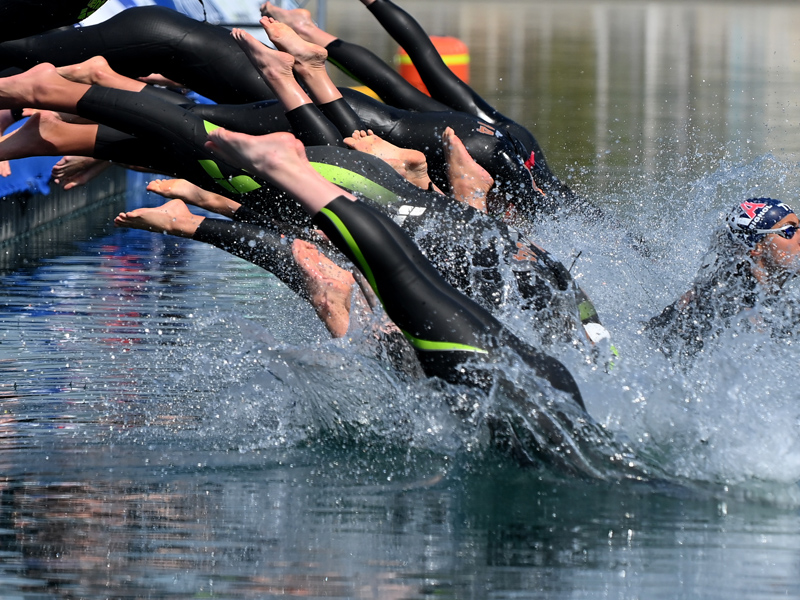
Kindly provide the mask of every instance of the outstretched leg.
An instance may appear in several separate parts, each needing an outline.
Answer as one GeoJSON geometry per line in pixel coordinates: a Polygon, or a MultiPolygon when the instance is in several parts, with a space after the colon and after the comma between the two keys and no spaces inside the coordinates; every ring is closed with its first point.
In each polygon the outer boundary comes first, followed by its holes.
{"type": "MultiPolygon", "coordinates": [[[[283,244],[271,245],[275,238],[254,236],[247,226],[226,222],[209,223],[208,219],[192,214],[182,200],[174,199],[159,207],[137,209],[133,211],[120,213],[113,221],[117,227],[138,229],[213,243],[273,272],[292,288],[299,284],[303,286],[300,295],[308,300],[321,320],[333,337],[343,337],[349,328],[350,300],[355,281],[352,274],[336,265],[313,244],[297,239],[291,243],[291,260],[287,255],[279,265],[281,258],[273,256],[266,260],[266,254],[280,254],[283,244]],[[248,237],[248,253],[237,252],[232,245],[243,237],[248,237]],[[257,255],[252,249],[259,246],[257,255]],[[287,265],[290,259],[293,265],[287,265]]],[[[175,189],[168,192],[177,194],[180,188],[192,194],[179,183],[175,189]]]]}
{"type": "Polygon", "coordinates": [[[293,69],[295,61],[292,55],[285,52],[270,49],[242,29],[234,29],[232,34],[255,66],[261,73],[283,106],[293,131],[308,145],[341,145],[342,136],[330,121],[326,119],[313,103],[311,99],[295,79],[293,69]]]}
{"type": "Polygon", "coordinates": [[[273,97],[269,88],[231,37],[228,29],[193,19],[175,10],[159,6],[146,6],[127,9],[101,23],[87,27],[61,29],[30,37],[0,44],[0,66],[26,69],[44,61],[64,65],[79,63],[97,55],[103,55],[116,72],[134,78],[157,72],[169,78],[180,82],[199,93],[220,103],[255,102],[273,97]]]}
{"type": "Polygon", "coordinates": [[[314,24],[309,12],[304,9],[287,10],[274,6],[268,2],[262,5],[262,13],[270,16],[290,27],[304,40],[324,47],[328,54],[328,60],[357,81],[373,90],[383,101],[392,106],[409,110],[424,111],[441,111],[448,110],[448,106],[426,95],[413,86],[375,54],[365,48],[344,41],[321,29],[314,24]]]}
{"type": "Polygon", "coordinates": [[[0,79],[0,108],[15,109],[22,109],[30,107],[71,113],[75,113],[78,102],[88,90],[90,86],[85,84],[72,82],[60,76],[53,65],[45,63],[36,66],[23,73],[0,79]]]}
{"type": "Polygon", "coordinates": [[[0,138],[0,160],[9,160],[34,156],[58,156],[68,154],[77,154],[90,157],[93,152],[98,128],[94,125],[81,125],[66,123],[50,111],[40,111],[35,113],[17,130],[0,138]]]}
{"type": "Polygon", "coordinates": [[[257,137],[217,129],[209,134],[209,146],[232,163],[267,179],[294,197],[314,218],[315,222],[336,246],[346,254],[364,274],[389,315],[415,347],[423,367],[429,375],[437,375],[454,382],[466,382],[481,386],[491,385],[492,375],[480,369],[465,372],[460,366],[468,359],[491,360],[503,345],[510,347],[541,377],[545,378],[557,389],[568,392],[581,407],[582,400],[575,381],[560,362],[532,348],[511,334],[487,311],[447,284],[414,244],[390,218],[360,202],[317,174],[308,162],[301,143],[290,135],[279,134],[257,137]]]}

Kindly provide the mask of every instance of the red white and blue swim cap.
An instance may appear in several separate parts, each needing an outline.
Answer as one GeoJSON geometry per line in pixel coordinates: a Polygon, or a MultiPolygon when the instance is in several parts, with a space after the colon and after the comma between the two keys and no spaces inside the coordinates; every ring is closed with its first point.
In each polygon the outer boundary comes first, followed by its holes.
{"type": "Polygon", "coordinates": [[[788,205],[781,201],[769,198],[753,198],[739,203],[732,209],[727,221],[729,229],[736,239],[740,240],[753,248],[766,234],[755,233],[760,230],[772,229],[776,224],[794,212],[788,205]]]}

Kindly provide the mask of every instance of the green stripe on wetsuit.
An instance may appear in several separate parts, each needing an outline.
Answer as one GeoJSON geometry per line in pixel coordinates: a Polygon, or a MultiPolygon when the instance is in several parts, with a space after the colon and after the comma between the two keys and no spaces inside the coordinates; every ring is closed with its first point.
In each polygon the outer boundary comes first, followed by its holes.
{"type": "MultiPolygon", "coordinates": [[[[204,159],[198,161],[208,175],[214,179],[214,181],[224,189],[235,194],[244,194],[255,190],[261,187],[252,177],[246,175],[242,175],[231,177],[225,177],[215,161],[208,159],[204,159]]],[[[206,132],[209,133],[220,127],[205,120],[203,121],[206,132]]]]}
{"type": "MultiPolygon", "coordinates": [[[[363,252],[343,221],[332,211],[324,207],[319,211],[325,215],[341,236],[348,247],[359,268],[367,279],[372,289],[380,301],[384,305],[374,274],[363,252]]],[[[448,352],[457,351],[487,354],[489,352],[481,348],[453,342],[425,340],[414,336],[406,331],[401,329],[404,335],[415,348],[422,351],[443,351],[448,352]]]]}
{"type": "Polygon", "coordinates": [[[367,178],[355,172],[338,166],[317,162],[310,162],[311,166],[325,179],[349,191],[359,193],[372,200],[384,204],[392,204],[399,200],[397,194],[367,178]]]}
{"type": "Polygon", "coordinates": [[[363,253],[345,225],[338,216],[328,209],[324,207],[319,211],[326,215],[342,236],[355,258],[361,271],[367,279],[372,289],[382,304],[383,302],[375,280],[374,275],[363,253]]]}
{"type": "Polygon", "coordinates": [[[106,3],[107,0],[91,0],[86,7],[82,9],[78,16],[77,15],[76,21],[80,21],[87,18],[93,14],[106,3]]]}
{"type": "MultiPolygon", "coordinates": [[[[586,299],[580,303],[578,307],[580,319],[583,322],[585,322],[593,317],[596,317],[597,313],[596,309],[593,304],[590,300],[586,299]]],[[[595,321],[599,322],[596,318],[595,321]]]]}

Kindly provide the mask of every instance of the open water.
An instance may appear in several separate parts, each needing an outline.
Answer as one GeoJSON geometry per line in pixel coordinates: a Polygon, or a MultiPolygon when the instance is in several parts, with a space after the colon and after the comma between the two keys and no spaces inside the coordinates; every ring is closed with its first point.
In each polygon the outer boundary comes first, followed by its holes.
{"type": "MultiPolygon", "coordinates": [[[[355,598],[771,598],[800,596],[800,399],[795,376],[800,350],[795,339],[732,329],[688,368],[676,369],[640,333],[640,324],[685,291],[702,259],[712,229],[732,200],[757,195],[777,195],[798,206],[800,10],[790,3],[403,2],[435,34],[459,36],[472,48],[473,85],[505,113],[531,126],[558,175],[652,244],[648,258],[628,246],[619,228],[577,216],[538,223],[531,233],[566,264],[594,300],[621,354],[610,374],[565,349],[558,354],[572,368],[602,434],[593,438],[599,477],[588,481],[554,469],[523,469],[488,449],[481,422],[463,421],[449,409],[465,390],[403,379],[373,357],[357,325],[348,340],[331,342],[313,312],[266,272],[203,244],[109,226],[118,211],[160,202],[144,193],[142,177],[131,177],[128,195],[0,250],[0,598],[268,598],[289,596],[355,598]],[[629,463],[650,476],[651,483],[624,479],[629,463]]],[[[329,2],[328,28],[391,59],[393,46],[356,1],[329,2]]],[[[797,284],[786,288],[787,307],[799,301],[797,284]]],[[[494,399],[476,398],[487,411],[494,399]]]]}

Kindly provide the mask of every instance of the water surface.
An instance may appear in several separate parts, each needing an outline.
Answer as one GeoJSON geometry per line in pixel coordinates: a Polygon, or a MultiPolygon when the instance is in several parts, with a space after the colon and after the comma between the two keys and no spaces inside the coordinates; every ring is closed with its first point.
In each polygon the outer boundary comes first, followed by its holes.
{"type": "MultiPolygon", "coordinates": [[[[593,297],[623,356],[609,375],[565,349],[561,356],[575,372],[591,413],[617,443],[626,444],[660,483],[585,481],[555,471],[523,469],[487,449],[478,424],[461,422],[448,408],[461,391],[431,382],[406,381],[370,355],[366,338],[331,342],[311,310],[266,272],[202,244],[109,226],[117,211],[159,201],[142,194],[143,180],[132,178],[128,196],[0,250],[0,596],[14,598],[268,598],[282,596],[361,598],[772,598],[798,595],[800,438],[794,366],[800,357],[794,340],[733,331],[689,370],[677,371],[639,336],[640,323],[685,291],[705,250],[709,232],[733,198],[765,194],[797,199],[797,8],[787,3],[408,2],[402,3],[435,34],[458,35],[471,46],[474,86],[505,113],[532,127],[554,170],[592,200],[650,239],[654,255],[644,258],[624,243],[619,231],[578,216],[539,223],[532,233],[568,265],[579,255],[572,272],[593,297]]],[[[328,28],[391,59],[394,47],[357,2],[329,2],[328,28]]],[[[793,285],[786,292],[790,304],[799,299],[793,285]]]]}

